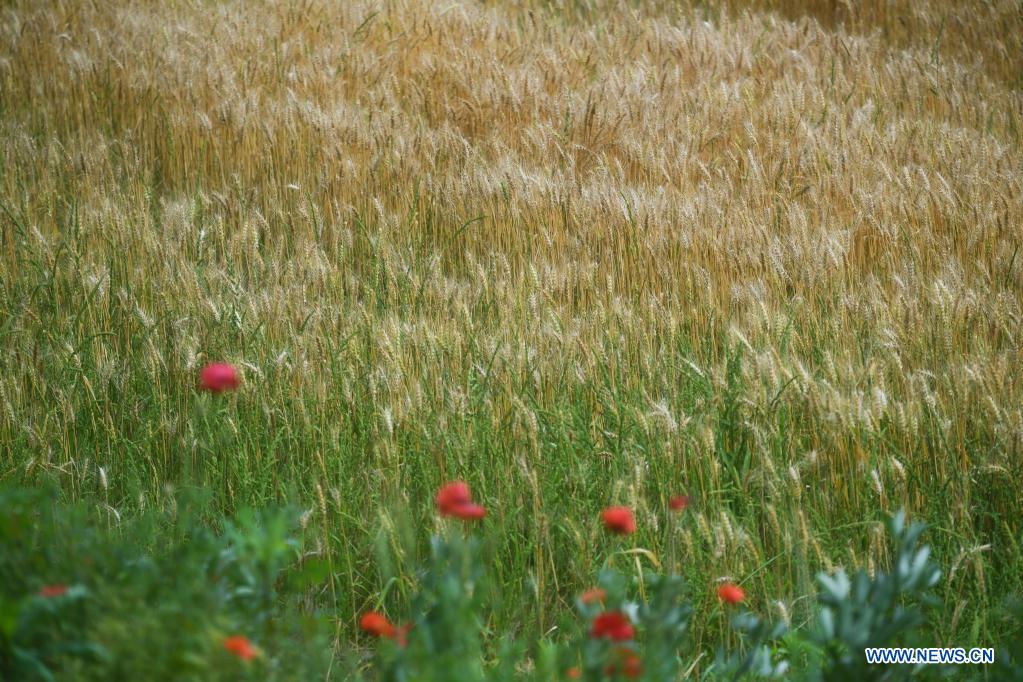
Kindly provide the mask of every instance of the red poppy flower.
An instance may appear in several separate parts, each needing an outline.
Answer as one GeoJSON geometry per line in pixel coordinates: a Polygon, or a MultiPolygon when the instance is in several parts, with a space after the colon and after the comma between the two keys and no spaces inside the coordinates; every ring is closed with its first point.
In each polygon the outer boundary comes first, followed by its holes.
{"type": "Polygon", "coordinates": [[[634,635],[634,629],[628,618],[622,613],[618,611],[609,611],[598,615],[593,621],[590,632],[590,637],[595,639],[604,638],[616,641],[626,641],[632,639],[634,635]]]}
{"type": "Polygon", "coordinates": [[[438,490],[436,496],[436,505],[441,514],[451,514],[455,508],[471,503],[471,495],[469,487],[467,483],[463,481],[454,481],[441,486],[438,490]]]}
{"type": "Polygon", "coordinates": [[[729,582],[719,586],[717,590],[718,597],[724,602],[733,605],[743,602],[746,596],[744,591],[741,587],[729,582]]]}
{"type": "Polygon", "coordinates": [[[68,586],[61,584],[54,584],[42,586],[38,592],[39,597],[51,598],[63,596],[68,592],[68,586]]]}
{"type": "Polygon", "coordinates": [[[454,516],[463,520],[478,520],[485,517],[486,511],[483,506],[475,504],[466,504],[454,508],[451,513],[454,516]]]}
{"type": "Polygon", "coordinates": [[[240,376],[236,368],[229,364],[225,363],[213,363],[208,365],[201,370],[199,381],[199,387],[204,390],[216,393],[237,389],[240,384],[240,376]]]}
{"type": "Polygon", "coordinates": [[[393,637],[392,637],[400,648],[405,648],[407,645],[407,635],[414,625],[411,623],[407,623],[395,629],[393,637]]]}
{"type": "Polygon", "coordinates": [[[597,602],[603,603],[606,598],[606,590],[599,588],[594,588],[583,592],[580,596],[580,601],[584,604],[591,604],[597,602]]]}
{"type": "Polygon", "coordinates": [[[390,638],[395,636],[396,632],[395,628],[384,615],[376,612],[367,612],[361,617],[360,624],[361,629],[377,637],[386,637],[390,638]]]}
{"type": "Polygon", "coordinates": [[[258,651],[246,637],[238,635],[234,635],[224,639],[223,644],[225,650],[243,661],[248,661],[254,658],[258,655],[258,651]]]}
{"type": "Polygon", "coordinates": [[[569,679],[579,679],[581,676],[581,672],[580,668],[576,667],[572,667],[567,669],[565,673],[565,677],[569,679]]]}
{"type": "Polygon", "coordinates": [[[624,657],[621,663],[621,667],[622,675],[628,679],[639,679],[642,675],[642,663],[640,658],[635,654],[630,652],[628,656],[624,657]]]}
{"type": "Polygon", "coordinates": [[[483,518],[486,512],[485,508],[473,503],[468,484],[463,481],[455,481],[446,484],[439,489],[436,495],[436,504],[439,512],[445,516],[453,516],[465,520],[478,520],[483,518]]]}
{"type": "Polygon", "coordinates": [[[606,529],[613,533],[622,534],[630,534],[636,531],[636,524],[632,513],[629,508],[621,506],[613,506],[605,509],[602,513],[602,519],[606,529]]]}
{"type": "Polygon", "coordinates": [[[689,496],[677,496],[670,499],[669,504],[670,511],[680,512],[685,510],[689,504],[689,496]]]}
{"type": "Polygon", "coordinates": [[[605,667],[605,675],[609,676],[613,676],[619,671],[623,677],[629,679],[638,679],[642,674],[642,662],[635,652],[626,648],[619,648],[615,652],[619,660],[605,667]]]}

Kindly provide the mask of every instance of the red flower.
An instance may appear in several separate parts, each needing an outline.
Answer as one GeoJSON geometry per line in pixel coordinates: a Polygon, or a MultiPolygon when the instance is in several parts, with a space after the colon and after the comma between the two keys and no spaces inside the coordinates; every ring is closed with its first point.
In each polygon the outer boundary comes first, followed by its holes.
{"type": "Polygon", "coordinates": [[[680,512],[685,510],[689,504],[689,496],[677,496],[670,499],[669,504],[670,511],[680,512]]]}
{"type": "Polygon", "coordinates": [[[606,598],[606,590],[599,588],[594,588],[583,592],[580,596],[580,601],[584,604],[588,605],[597,602],[603,603],[606,598]]]}
{"type": "Polygon", "coordinates": [[[45,598],[51,598],[63,596],[68,592],[68,586],[61,584],[54,584],[50,585],[46,585],[40,588],[38,595],[45,598]]]}
{"type": "Polygon", "coordinates": [[[728,582],[719,586],[717,590],[718,597],[724,602],[733,605],[740,603],[745,600],[746,595],[743,589],[733,583],[728,582]]]}
{"type": "Polygon", "coordinates": [[[636,524],[632,513],[629,508],[621,506],[614,506],[606,508],[602,513],[603,522],[607,530],[614,533],[623,534],[630,534],[636,531],[636,524]]]}
{"type": "Polygon", "coordinates": [[[385,637],[392,638],[396,636],[397,631],[384,615],[376,612],[367,612],[361,617],[360,624],[361,629],[377,637],[385,637]]]}
{"type": "Polygon", "coordinates": [[[581,671],[579,667],[572,667],[567,669],[565,673],[565,677],[569,679],[579,679],[581,676],[581,671]]]}
{"type": "Polygon", "coordinates": [[[240,384],[240,376],[236,368],[229,364],[225,363],[213,363],[208,365],[201,370],[199,381],[199,387],[204,390],[216,393],[237,389],[240,384]]]}
{"type": "Polygon", "coordinates": [[[407,623],[397,628],[396,627],[393,637],[399,647],[404,649],[407,645],[407,635],[414,625],[411,623],[407,623]]]}
{"type": "Polygon", "coordinates": [[[607,676],[614,676],[616,672],[620,672],[622,676],[628,679],[638,679],[642,674],[642,662],[635,652],[625,647],[614,650],[619,660],[615,663],[606,666],[604,671],[607,676]]]}
{"type": "Polygon", "coordinates": [[[246,637],[238,635],[234,635],[224,639],[223,644],[225,650],[243,661],[248,661],[254,658],[258,655],[258,651],[246,637]]]}
{"type": "Polygon", "coordinates": [[[634,635],[634,629],[628,618],[622,613],[618,611],[609,611],[598,615],[593,621],[590,632],[590,638],[604,638],[616,641],[626,641],[632,639],[634,635]]]}
{"type": "Polygon", "coordinates": [[[478,520],[484,518],[486,511],[483,506],[475,504],[464,504],[452,510],[451,514],[463,520],[478,520]]]}
{"type": "Polygon", "coordinates": [[[486,512],[485,508],[473,503],[468,484],[463,481],[455,481],[443,485],[436,494],[436,505],[441,515],[452,516],[465,520],[478,520],[483,518],[486,512]]]}
{"type": "Polygon", "coordinates": [[[621,668],[623,676],[628,679],[639,679],[642,675],[642,663],[639,657],[630,651],[628,656],[623,657],[621,668]]]}
{"type": "Polygon", "coordinates": [[[399,627],[395,627],[385,616],[377,612],[366,612],[360,620],[360,625],[361,629],[377,637],[390,639],[396,642],[399,647],[404,648],[407,644],[407,634],[413,628],[413,623],[408,623],[399,627]]]}
{"type": "Polygon", "coordinates": [[[468,484],[463,481],[455,481],[446,484],[439,488],[436,495],[436,504],[441,514],[451,514],[455,508],[471,503],[471,494],[468,484]]]}

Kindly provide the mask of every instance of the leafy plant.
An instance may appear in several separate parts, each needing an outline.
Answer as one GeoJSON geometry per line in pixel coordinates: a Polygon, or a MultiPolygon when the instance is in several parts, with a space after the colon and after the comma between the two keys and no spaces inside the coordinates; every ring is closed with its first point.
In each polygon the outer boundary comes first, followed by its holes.
{"type": "Polygon", "coordinates": [[[744,611],[731,618],[731,627],[741,634],[746,649],[743,653],[728,655],[723,652],[719,653],[717,669],[720,673],[731,679],[738,679],[746,676],[764,678],[783,677],[789,670],[789,662],[775,653],[776,647],[788,630],[783,623],[774,623],[761,618],[749,611],[744,611]]]}
{"type": "Polygon", "coordinates": [[[301,680],[324,675],[331,665],[330,630],[279,590],[287,574],[301,575],[297,560],[300,544],[292,514],[286,510],[242,511],[219,532],[203,522],[203,496],[177,495],[170,504],[112,528],[92,509],[58,502],[53,494],[42,490],[0,489],[0,676],[3,680],[55,680],[72,679],[301,680]]]}
{"type": "MultiPolygon", "coordinates": [[[[455,482],[438,495],[438,512],[451,519],[430,541],[426,558],[411,584],[407,618],[394,623],[377,610],[361,614],[362,631],[378,640],[369,659],[357,650],[343,660],[333,660],[329,612],[317,615],[300,605],[301,596],[328,576],[329,567],[315,561],[301,564],[302,540],[294,514],[287,510],[242,511],[216,529],[203,521],[203,496],[177,495],[172,503],[112,528],[83,505],[65,505],[44,491],[0,490],[0,579],[0,672],[4,679],[35,680],[132,678],[205,680],[238,679],[280,680],[365,678],[389,682],[580,679],[669,681],[679,679],[700,654],[688,645],[694,607],[682,576],[616,570],[609,559],[598,572],[595,585],[575,598],[576,618],[564,621],[553,636],[533,642],[492,630],[494,602],[500,597],[489,578],[486,544],[470,530],[487,512],[472,501],[467,484],[455,482]]],[[[936,604],[931,591],[941,574],[921,540],[925,527],[898,514],[886,522],[893,545],[891,568],[874,572],[819,574],[816,611],[808,627],[790,629],[748,609],[746,589],[726,581],[716,591],[740,644],[733,650],[720,649],[715,663],[701,673],[708,679],[890,680],[944,673],[942,668],[867,664],[864,648],[924,645],[927,608],[936,604]]],[[[1021,643],[1018,624],[994,668],[1000,679],[1020,679],[1021,643]]],[[[634,514],[625,507],[601,515],[607,531],[621,537],[637,532],[634,514]]]]}
{"type": "Polygon", "coordinates": [[[820,676],[827,680],[854,680],[893,679],[908,676],[912,671],[907,667],[869,665],[863,653],[867,647],[906,646],[919,637],[918,627],[924,623],[923,607],[935,604],[929,592],[938,582],[941,572],[930,559],[930,548],[919,543],[926,526],[921,523],[908,523],[902,511],[887,519],[887,526],[894,545],[893,569],[889,572],[880,571],[872,576],[862,569],[849,578],[844,570],[817,576],[820,587],[818,598],[820,607],[816,626],[809,634],[809,639],[824,650],[826,657],[820,676]]]}

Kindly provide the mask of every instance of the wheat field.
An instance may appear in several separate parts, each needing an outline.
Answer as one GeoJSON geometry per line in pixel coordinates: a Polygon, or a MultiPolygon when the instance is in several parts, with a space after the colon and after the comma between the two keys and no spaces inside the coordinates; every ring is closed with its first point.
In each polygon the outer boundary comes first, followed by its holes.
{"type": "MultiPolygon", "coordinates": [[[[400,551],[390,580],[375,558],[407,522],[426,535],[433,490],[446,479],[464,477],[487,505],[495,576],[507,596],[490,623],[493,632],[548,633],[611,550],[594,519],[605,504],[627,504],[638,510],[635,560],[677,567],[694,586],[741,579],[758,609],[799,623],[818,569],[883,565],[888,559],[876,522],[900,507],[931,524],[930,542],[947,568],[940,587],[948,617],[935,626],[942,643],[986,642],[998,634],[997,603],[1023,586],[1020,488],[1023,483],[1023,305],[1023,8],[1016,0],[717,3],[622,0],[82,1],[12,0],[0,13],[0,477],[27,486],[56,480],[65,497],[94,503],[116,525],[141,510],[168,504],[174,487],[203,486],[224,514],[245,505],[296,503],[331,569],[329,586],[307,598],[336,610],[338,645],[351,640],[358,616],[380,596],[400,606],[415,578],[400,551]],[[217,403],[195,393],[195,372],[216,359],[242,368],[244,389],[217,403]],[[693,498],[682,524],[665,526],[662,510],[680,492],[693,498]]],[[[723,625],[709,592],[695,590],[697,643],[723,625]]]]}

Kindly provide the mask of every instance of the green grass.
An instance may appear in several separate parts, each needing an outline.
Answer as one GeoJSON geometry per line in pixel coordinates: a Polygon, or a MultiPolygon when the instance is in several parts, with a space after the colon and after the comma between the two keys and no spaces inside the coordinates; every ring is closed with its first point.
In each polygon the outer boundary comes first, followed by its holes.
{"type": "MultiPolygon", "coordinates": [[[[336,612],[347,630],[385,587],[373,561],[372,546],[386,538],[391,517],[417,518],[421,533],[429,532],[433,490],[441,481],[464,476],[492,511],[483,530],[494,544],[496,580],[509,596],[494,615],[493,630],[543,634],[590,581],[609,549],[599,536],[598,511],[614,501],[639,507],[641,524],[634,542],[678,569],[695,585],[710,585],[723,566],[746,583],[762,609],[778,598],[790,604],[793,617],[805,616],[795,598],[812,589],[811,576],[819,567],[877,553],[864,530],[882,514],[868,475],[833,487],[793,481],[786,472],[791,463],[813,472],[800,453],[826,450],[838,439],[872,469],[892,456],[914,460],[917,468],[884,497],[887,507],[914,505],[935,525],[931,541],[946,566],[957,558],[964,532],[947,522],[948,490],[971,488],[979,483],[946,475],[941,432],[933,426],[901,448],[891,446],[893,426],[822,434],[820,424],[784,390],[751,385],[742,368],[754,360],[742,345],[716,342],[712,327],[698,346],[682,331],[661,341],[657,357],[629,358],[630,348],[608,344],[589,381],[580,382],[565,371],[538,376],[514,374],[493,354],[469,341],[462,348],[431,348],[436,357],[455,352],[470,371],[450,379],[391,431],[380,414],[387,405],[373,379],[378,318],[355,324],[342,338],[323,337],[318,391],[302,392],[306,378],[278,370],[270,357],[278,347],[256,320],[229,320],[207,328],[208,356],[250,364],[242,391],[223,397],[198,395],[194,371],[179,365],[156,366],[150,358],[178,356],[173,321],[156,319],[145,329],[133,311],[114,305],[99,311],[73,269],[77,246],[68,243],[50,269],[27,266],[3,299],[8,311],[28,306],[39,320],[32,329],[9,329],[7,335],[21,362],[6,367],[38,409],[38,419],[5,432],[7,480],[29,485],[56,480],[69,498],[89,500],[126,516],[167,504],[170,487],[198,488],[211,493],[210,522],[243,506],[296,504],[309,509],[331,567],[333,591],[316,599],[336,612]],[[689,519],[679,534],[657,521],[671,495],[686,490],[708,529],[689,519]],[[706,429],[674,438],[643,396],[663,395],[675,409],[706,429]],[[116,376],[104,378],[97,366],[96,346],[102,342],[120,364],[116,376]],[[465,398],[456,415],[447,402],[455,390],[465,398]],[[698,367],[719,361],[725,371],[713,376],[698,367]],[[728,537],[726,526],[741,528],[745,537],[728,537]],[[515,401],[497,409],[510,392],[515,401]]],[[[953,580],[943,586],[950,606],[967,601],[960,622],[936,625],[944,641],[983,643],[996,636],[987,609],[1019,582],[1012,543],[1000,552],[971,555],[961,570],[975,570],[980,557],[985,584],[953,580]]],[[[974,503],[975,527],[1011,540],[1012,491],[992,487],[974,503]]],[[[386,311],[411,305],[417,292],[396,282],[380,283],[386,311]]],[[[972,424],[964,438],[979,452],[999,446],[990,424],[972,424]]],[[[403,590],[389,590],[387,600],[396,611],[403,607],[403,590]]],[[[698,602],[711,604],[709,588],[698,602]]]]}

